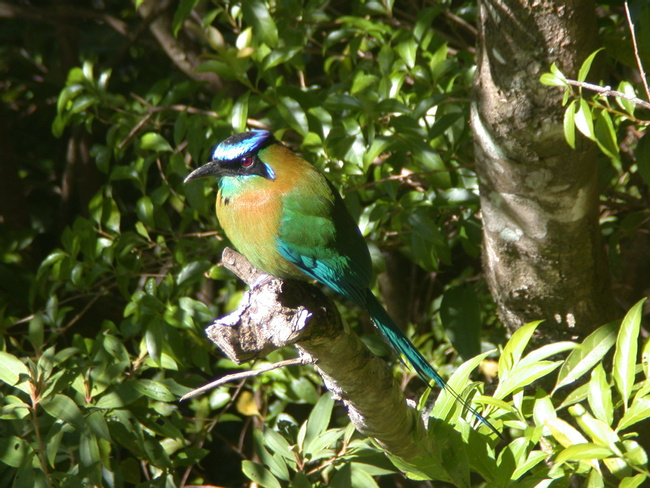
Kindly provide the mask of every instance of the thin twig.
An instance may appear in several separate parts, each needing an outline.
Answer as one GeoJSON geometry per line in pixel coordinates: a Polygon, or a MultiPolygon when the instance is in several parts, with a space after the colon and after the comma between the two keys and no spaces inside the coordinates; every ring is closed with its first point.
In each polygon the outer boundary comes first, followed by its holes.
{"type": "Polygon", "coordinates": [[[253,377],[258,375],[281,367],[304,364],[306,363],[301,357],[282,361],[254,370],[251,370],[227,375],[194,390],[182,396],[179,401],[183,401],[199,394],[227,383],[250,377],[253,377]]]}
{"type": "Polygon", "coordinates": [[[619,91],[614,90],[609,86],[602,86],[570,79],[566,79],[566,83],[570,85],[583,88],[600,93],[604,96],[612,96],[628,100],[646,109],[650,109],[650,103],[641,99],[640,98],[628,95],[619,91]]]}
{"type": "Polygon", "coordinates": [[[632,23],[631,16],[629,10],[628,4],[627,0],[624,4],[625,11],[627,20],[631,35],[633,45],[633,49],[636,61],[645,91],[646,96],[650,101],[650,91],[643,66],[639,54],[634,27],[634,24],[632,23]]]}
{"type": "Polygon", "coordinates": [[[122,141],[118,146],[118,149],[122,150],[125,146],[135,135],[147,122],[152,116],[152,112],[147,112],[145,116],[136,123],[129,133],[122,141]]]}
{"type": "Polygon", "coordinates": [[[403,173],[395,175],[391,175],[385,178],[375,180],[352,187],[345,190],[345,194],[360,189],[377,185],[383,183],[393,181],[402,181],[434,174],[451,172],[463,169],[473,169],[474,165],[463,165],[446,169],[445,169],[416,172],[403,173]]]}

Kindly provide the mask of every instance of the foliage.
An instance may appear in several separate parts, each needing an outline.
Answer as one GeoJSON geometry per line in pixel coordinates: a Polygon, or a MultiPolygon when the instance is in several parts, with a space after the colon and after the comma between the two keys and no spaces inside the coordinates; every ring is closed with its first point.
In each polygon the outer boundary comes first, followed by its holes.
{"type": "MultiPolygon", "coordinates": [[[[378,271],[384,271],[382,254],[406,256],[409,265],[389,277],[398,283],[436,272],[436,290],[412,297],[409,307],[414,342],[447,376],[461,364],[458,357],[450,357],[446,331],[466,358],[492,348],[504,333],[493,325],[482,338],[479,325],[496,323],[479,273],[480,233],[477,190],[467,119],[473,55],[468,45],[475,9],[474,3],[442,1],[423,9],[413,1],[392,10],[392,2],[263,1],[221,2],[182,0],[170,14],[171,30],[203,52],[199,72],[220,77],[224,88],[212,93],[204,82],[188,78],[169,60],[131,4],[115,0],[87,10],[60,1],[70,9],[15,10],[17,18],[0,28],[4,151],[18,183],[1,187],[18,205],[0,225],[0,486],[178,486],[207,483],[235,486],[250,478],[262,486],[374,486],[396,470],[375,446],[355,433],[327,395],[320,395],[320,379],[308,368],[287,368],[179,405],[177,399],[192,388],[236,366],[215,356],[202,331],[211,318],[233,309],[243,288],[216,263],[223,245],[213,211],[212,183],[181,184],[189,169],[206,160],[214,143],[247,127],[267,127],[329,175],[373,247],[378,271]]],[[[415,479],[440,478],[467,487],[472,472],[494,485],[564,486],[572,475],[598,486],[617,478],[630,487],[645,474],[645,453],[636,445],[633,428],[648,416],[647,369],[631,352],[638,335],[641,308],[635,307],[620,327],[606,326],[580,344],[552,344],[523,355],[534,324],[524,328],[504,347],[499,360],[500,385],[492,396],[477,397],[516,438],[504,448],[467,427],[451,398],[441,397],[431,413],[447,422],[432,421],[431,457],[412,467],[393,461],[415,479]],[[523,387],[558,372],[556,388],[531,395],[523,387]],[[598,362],[615,343],[617,352],[611,374],[598,362]],[[589,373],[591,380],[566,393],[589,373]],[[554,356],[571,350],[564,361],[554,356]]],[[[635,169],[622,157],[603,178],[605,186],[642,202],[648,189],[634,179],[635,169]]],[[[364,328],[355,309],[343,309],[378,354],[386,350],[375,335],[364,328]]],[[[476,359],[457,370],[450,382],[461,393],[476,359]]],[[[293,353],[279,350],[267,359],[275,362],[293,353]]],[[[614,231],[626,230],[625,221],[623,211],[614,231]]],[[[624,121],[613,117],[617,139],[624,121]]]]}
{"type": "Polygon", "coordinates": [[[623,9],[616,10],[609,6],[605,7],[609,14],[601,18],[601,31],[604,47],[594,52],[582,63],[576,80],[571,80],[555,65],[550,66],[550,72],[543,74],[539,80],[544,84],[560,87],[564,92],[564,130],[566,141],[574,148],[579,134],[596,143],[601,153],[599,161],[599,180],[602,188],[600,198],[602,208],[601,223],[609,254],[611,268],[619,301],[631,306],[641,295],[629,292],[647,280],[647,263],[637,254],[647,247],[647,234],[650,215],[648,208],[650,201],[650,138],[645,136],[650,122],[648,115],[650,95],[642,83],[633,83],[630,77],[621,73],[620,69],[646,71],[650,63],[650,53],[647,47],[650,41],[650,5],[646,2],[629,2],[630,22],[623,13],[623,9]],[[631,40],[630,29],[635,31],[636,46],[631,40]]]}

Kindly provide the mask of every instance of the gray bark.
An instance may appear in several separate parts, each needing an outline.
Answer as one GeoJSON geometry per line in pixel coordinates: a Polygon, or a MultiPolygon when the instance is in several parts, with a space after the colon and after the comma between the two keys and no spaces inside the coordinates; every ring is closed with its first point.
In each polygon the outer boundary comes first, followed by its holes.
{"type": "MultiPolygon", "coordinates": [[[[444,445],[453,437],[458,441],[461,435],[440,421],[437,428],[445,431],[444,441],[433,442],[418,412],[406,399],[387,364],[369,351],[357,335],[345,327],[334,304],[314,286],[304,282],[266,276],[250,264],[241,254],[226,248],[222,257],[222,264],[253,288],[246,295],[237,310],[215,321],[206,331],[210,340],[219,346],[233,361],[239,363],[267,355],[271,350],[294,344],[306,363],[312,363],[335,398],[341,400],[347,408],[349,417],[359,432],[372,438],[391,455],[399,457],[406,463],[421,463],[424,459],[437,480],[452,481],[457,477],[448,470],[444,460],[444,445]]],[[[460,487],[464,482],[456,480],[460,487]]]]}
{"type": "Polygon", "coordinates": [[[227,248],[222,255],[223,264],[253,288],[246,295],[236,311],[215,321],[207,330],[208,337],[237,363],[264,356],[274,349],[295,344],[306,363],[313,363],[334,397],[343,401],[357,430],[376,439],[388,451],[406,459],[423,455],[414,433],[422,428],[422,423],[415,409],[408,405],[405,397],[387,365],[369,351],[357,336],[344,326],[335,305],[315,287],[305,282],[266,277],[252,265],[240,254],[227,248]]]}
{"type": "Polygon", "coordinates": [[[480,1],[479,42],[471,115],[480,188],[484,241],[484,270],[502,320],[511,332],[530,321],[546,319],[538,331],[538,342],[582,337],[619,314],[611,291],[610,278],[599,227],[596,146],[581,138],[573,151],[564,140],[562,94],[558,88],[541,85],[539,78],[554,61],[567,77],[575,77],[581,64],[598,46],[593,0],[516,2],[505,0],[480,1]]]}

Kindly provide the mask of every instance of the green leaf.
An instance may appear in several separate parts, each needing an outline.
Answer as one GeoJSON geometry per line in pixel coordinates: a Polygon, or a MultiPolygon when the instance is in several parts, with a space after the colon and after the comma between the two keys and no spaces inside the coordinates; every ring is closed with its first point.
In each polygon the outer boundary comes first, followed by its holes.
{"type": "Polygon", "coordinates": [[[268,488],[282,488],[280,482],[274,477],[270,471],[261,465],[245,459],[242,463],[242,472],[251,480],[261,486],[268,488]]]}
{"type": "Polygon", "coordinates": [[[585,434],[587,434],[593,442],[600,445],[608,448],[616,455],[621,457],[622,453],[618,446],[621,441],[616,433],[605,423],[595,418],[580,404],[576,404],[568,408],[569,413],[574,417],[585,434]]]}
{"type": "Polygon", "coordinates": [[[443,326],[452,344],[465,361],[480,353],[481,329],[481,320],[480,307],[476,292],[473,286],[464,285],[457,287],[452,287],[445,290],[440,305],[440,315],[443,326]]]}
{"type": "Polygon", "coordinates": [[[650,417],[650,398],[641,398],[633,401],[629,408],[618,423],[616,430],[619,431],[623,430],[650,417]]]}
{"type": "Polygon", "coordinates": [[[275,453],[280,455],[293,462],[296,458],[294,452],[286,439],[276,431],[270,428],[266,428],[264,431],[264,439],[267,447],[271,449],[275,453]]]}
{"type": "Polygon", "coordinates": [[[565,82],[566,82],[566,78],[562,72],[560,71],[555,62],[553,62],[550,67],[550,72],[559,79],[564,81],[565,82]]]}
{"type": "Polygon", "coordinates": [[[395,50],[404,62],[409,69],[413,69],[416,63],[418,44],[414,38],[411,37],[398,43],[395,50]]]}
{"type": "MultiPolygon", "coordinates": [[[[631,117],[633,117],[636,109],[636,103],[631,100],[628,100],[621,97],[615,97],[615,100],[620,107],[631,117]]],[[[637,94],[633,86],[630,82],[624,80],[619,83],[617,90],[618,91],[627,95],[631,97],[636,97],[637,94]]]]}
{"type": "Polygon", "coordinates": [[[148,353],[155,362],[159,365],[161,365],[161,357],[163,345],[165,341],[163,330],[152,323],[145,331],[145,342],[148,353]]]}
{"type": "Polygon", "coordinates": [[[605,154],[611,158],[618,159],[619,155],[619,148],[615,128],[608,112],[604,110],[599,110],[596,112],[595,139],[599,147],[605,154]]]}
{"type": "Polygon", "coordinates": [[[101,462],[101,458],[96,436],[88,431],[83,431],[80,436],[79,451],[79,456],[82,466],[86,467],[90,467],[101,462]]]}
{"type": "MultiPolygon", "coordinates": [[[[458,399],[452,392],[462,394],[467,387],[471,387],[471,383],[469,383],[469,377],[471,373],[487,356],[491,354],[491,350],[474,357],[464,363],[452,374],[447,383],[448,388],[442,390],[431,411],[431,416],[443,419],[449,419],[449,414],[454,408],[458,406],[458,399]]],[[[420,401],[426,400],[426,397],[423,396],[420,401]]]]}
{"type": "Polygon", "coordinates": [[[554,86],[563,87],[567,85],[565,80],[551,73],[543,73],[540,77],[540,83],[549,86],[554,86]]]}
{"type": "Polygon", "coordinates": [[[616,340],[615,336],[617,327],[615,322],[602,326],[592,333],[576,348],[568,356],[559,372],[554,392],[560,388],[573,382],[588,372],[594,365],[598,364],[614,344],[616,340]]]}
{"type": "Polygon", "coordinates": [[[99,410],[95,410],[86,417],[85,421],[88,426],[93,433],[111,443],[111,438],[107,423],[105,418],[103,412],[99,410]]]}
{"type": "Polygon", "coordinates": [[[613,455],[612,451],[608,448],[591,443],[582,443],[567,447],[559,453],[555,460],[555,463],[560,464],[569,461],[604,459],[613,455]]]}
{"type": "Polygon", "coordinates": [[[32,449],[28,442],[21,438],[16,436],[4,437],[0,437],[0,460],[9,466],[17,468],[25,464],[26,459],[32,455],[32,449]]]}
{"type": "Polygon", "coordinates": [[[612,402],[611,389],[606,377],[606,373],[601,363],[598,363],[591,373],[591,379],[589,383],[588,398],[590,408],[596,418],[604,422],[608,425],[612,425],[614,411],[612,402]]]}
{"type": "Polygon", "coordinates": [[[265,432],[255,429],[254,433],[255,450],[259,456],[259,461],[270,470],[271,474],[277,478],[284,481],[289,481],[291,478],[286,458],[280,455],[272,454],[267,448],[265,436],[265,432]]]}
{"type": "Polygon", "coordinates": [[[257,38],[271,47],[276,47],[278,43],[278,30],[276,24],[271,15],[264,2],[257,0],[248,0],[241,3],[242,12],[246,23],[252,27],[254,33],[257,38]]]}
{"type": "Polygon", "coordinates": [[[587,57],[587,58],[583,63],[579,71],[578,76],[578,81],[583,82],[585,81],[589,72],[594,59],[599,52],[605,48],[599,48],[587,57]]]}
{"type": "Polygon", "coordinates": [[[450,483],[452,480],[444,468],[439,460],[431,455],[427,455],[413,459],[408,462],[399,457],[392,455],[387,451],[387,455],[393,464],[411,480],[424,481],[437,480],[450,483]]]}
{"type": "Polygon", "coordinates": [[[83,416],[77,404],[70,398],[62,394],[56,394],[43,398],[40,403],[40,404],[46,412],[56,419],[60,419],[72,425],[79,431],[83,431],[85,426],[83,416]]]}
{"type": "Polygon", "coordinates": [[[297,54],[302,50],[298,47],[284,47],[274,49],[265,57],[261,67],[262,71],[265,71],[281,64],[285,63],[289,61],[297,54]]]}
{"type": "Polygon", "coordinates": [[[172,22],[172,32],[174,37],[177,36],[179,31],[186,19],[190,16],[192,11],[196,6],[200,0],[181,0],[174,14],[172,22]]]}
{"type": "Polygon", "coordinates": [[[576,101],[572,100],[566,108],[563,121],[563,125],[565,138],[569,146],[573,149],[575,149],[575,130],[576,124],[575,120],[576,106],[576,101]]]}
{"type": "Polygon", "coordinates": [[[635,380],[635,369],[637,358],[638,344],[637,344],[643,307],[646,298],[643,298],[630,309],[622,321],[616,341],[616,349],[614,353],[613,376],[615,384],[623,400],[625,411],[628,407],[628,401],[630,397],[635,380]]]}
{"type": "Polygon", "coordinates": [[[67,86],[60,91],[59,97],[57,101],[57,113],[60,115],[69,108],[70,103],[79,93],[83,92],[84,88],[82,84],[72,84],[67,86]]]}
{"type": "Polygon", "coordinates": [[[115,409],[122,408],[142,397],[142,394],[134,386],[132,380],[119,385],[108,393],[102,395],[95,405],[97,408],[106,409],[115,409]]]}
{"type": "Polygon", "coordinates": [[[172,152],[173,150],[168,141],[161,135],[157,133],[153,132],[149,132],[142,135],[140,139],[140,149],[150,150],[158,152],[172,152]]]}
{"type": "Polygon", "coordinates": [[[519,361],[518,366],[521,367],[538,362],[552,356],[555,356],[563,352],[577,348],[579,345],[573,342],[567,341],[562,341],[555,343],[547,344],[539,348],[532,351],[519,361]]]}
{"type": "Polygon", "coordinates": [[[277,108],[283,118],[290,126],[293,129],[304,136],[309,132],[308,127],[308,121],[305,112],[296,100],[287,96],[282,96],[277,99],[277,108]]]}
{"type": "Polygon", "coordinates": [[[575,125],[582,134],[592,141],[596,140],[594,129],[593,118],[589,103],[584,99],[579,99],[578,103],[579,105],[578,109],[575,114],[575,125]]]}
{"type": "Polygon", "coordinates": [[[311,452],[309,445],[320,435],[326,430],[330,422],[332,410],[334,405],[334,401],[330,393],[326,392],[320,398],[312,410],[306,422],[305,449],[306,450],[311,452]]]}
{"type": "Polygon", "coordinates": [[[587,440],[578,430],[565,421],[559,418],[546,420],[546,425],[550,430],[553,436],[562,446],[567,447],[576,444],[586,444],[587,440]]]}
{"type": "Polygon", "coordinates": [[[528,386],[537,380],[549,374],[560,366],[561,362],[540,361],[523,367],[517,367],[513,369],[505,379],[500,382],[493,396],[497,398],[504,399],[509,393],[515,392],[528,386]]]}
{"type": "Polygon", "coordinates": [[[362,72],[358,72],[355,76],[353,80],[352,85],[350,89],[350,93],[354,95],[362,91],[372,85],[378,81],[378,77],[370,74],[366,74],[362,72]]]}
{"type": "Polygon", "coordinates": [[[331,429],[323,432],[316,438],[306,444],[306,446],[303,452],[310,460],[323,459],[327,459],[331,457],[333,452],[331,448],[335,447],[340,440],[344,433],[343,429],[331,429]]]}
{"type": "Polygon", "coordinates": [[[250,93],[248,92],[238,98],[233,107],[231,115],[231,124],[233,128],[236,132],[242,132],[246,129],[248,117],[248,107],[249,97],[250,93]]]}
{"type": "Polygon", "coordinates": [[[502,379],[509,375],[516,363],[520,360],[524,350],[541,321],[535,321],[521,327],[514,333],[504,348],[499,360],[498,377],[502,379]]]}
{"type": "Polygon", "coordinates": [[[172,402],[176,400],[176,397],[172,394],[167,386],[157,381],[145,379],[139,379],[133,382],[133,386],[135,390],[155,400],[165,402],[172,402]]]}
{"type": "MultiPolygon", "coordinates": [[[[32,390],[32,386],[29,380],[31,376],[29,371],[26,365],[16,357],[4,351],[0,351],[0,380],[9,385],[19,389],[28,394],[31,394],[32,390]]],[[[52,258],[51,254],[48,259],[52,258]]]]}
{"type": "Polygon", "coordinates": [[[375,488],[379,488],[379,486],[372,476],[367,470],[368,465],[366,465],[359,463],[350,463],[351,471],[351,486],[354,487],[375,488]]]}
{"type": "Polygon", "coordinates": [[[632,477],[627,477],[620,482],[617,488],[636,488],[642,486],[648,477],[644,474],[639,473],[632,477]]]}
{"type": "Polygon", "coordinates": [[[155,228],[154,211],[154,207],[153,203],[151,199],[148,195],[144,195],[137,201],[136,206],[136,213],[139,219],[146,225],[151,228],[155,228]]]}
{"type": "Polygon", "coordinates": [[[518,463],[516,468],[513,472],[511,476],[511,480],[517,480],[523,475],[532,471],[532,469],[548,457],[548,453],[541,451],[531,451],[525,461],[521,463],[518,463]]]}

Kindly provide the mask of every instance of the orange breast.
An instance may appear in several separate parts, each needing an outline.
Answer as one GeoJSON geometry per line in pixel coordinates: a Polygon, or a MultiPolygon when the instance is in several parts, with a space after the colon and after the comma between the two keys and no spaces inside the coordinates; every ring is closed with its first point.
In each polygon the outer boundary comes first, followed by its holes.
{"type": "Polygon", "coordinates": [[[236,249],[240,252],[254,265],[269,274],[283,278],[304,278],[303,274],[296,266],[289,262],[278,253],[276,240],[281,217],[281,201],[282,195],[270,186],[261,182],[236,195],[226,196],[222,190],[218,192],[216,210],[219,221],[226,234],[236,249]]]}

